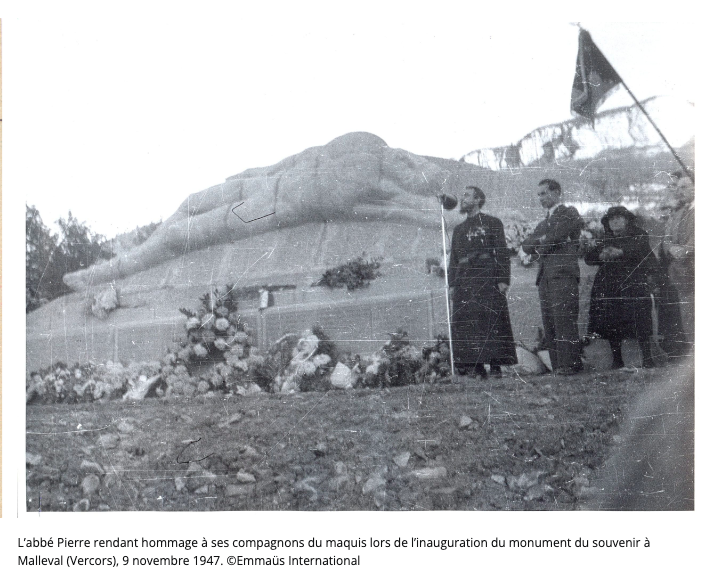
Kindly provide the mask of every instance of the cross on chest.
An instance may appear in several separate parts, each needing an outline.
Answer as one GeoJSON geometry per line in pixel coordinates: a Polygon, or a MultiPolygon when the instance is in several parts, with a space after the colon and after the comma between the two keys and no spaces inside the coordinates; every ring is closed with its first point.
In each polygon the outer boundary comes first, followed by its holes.
{"type": "Polygon", "coordinates": [[[473,237],[481,236],[479,235],[484,236],[485,232],[484,228],[478,228],[474,230],[474,231],[470,228],[466,234],[466,237],[470,243],[473,237]]]}

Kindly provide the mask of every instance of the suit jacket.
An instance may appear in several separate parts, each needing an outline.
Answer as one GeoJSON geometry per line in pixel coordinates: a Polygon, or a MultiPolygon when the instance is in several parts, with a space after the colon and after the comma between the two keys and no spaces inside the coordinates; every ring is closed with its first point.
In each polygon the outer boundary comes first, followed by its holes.
{"type": "Polygon", "coordinates": [[[579,242],[580,233],[584,225],[584,221],[574,207],[560,204],[549,218],[541,222],[527,239],[523,241],[522,246],[525,253],[538,256],[539,266],[536,285],[540,283],[542,275],[552,279],[560,277],[573,277],[578,280],[580,275],[578,260],[579,242]]]}
{"type": "Polygon", "coordinates": [[[672,212],[667,221],[661,251],[663,264],[669,266],[669,275],[674,284],[687,285],[692,289],[695,273],[695,209],[693,203],[682,207],[672,212]],[[681,246],[685,248],[687,255],[684,259],[673,258],[669,252],[669,247],[673,245],[681,246]]]}

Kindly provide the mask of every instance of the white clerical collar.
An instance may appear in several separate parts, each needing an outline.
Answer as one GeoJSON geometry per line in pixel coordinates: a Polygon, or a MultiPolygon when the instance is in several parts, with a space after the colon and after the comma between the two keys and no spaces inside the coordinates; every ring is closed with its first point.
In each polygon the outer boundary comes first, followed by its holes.
{"type": "Polygon", "coordinates": [[[548,210],[548,216],[546,217],[550,218],[550,216],[552,216],[558,207],[561,206],[561,203],[559,202],[549,209],[548,210]]]}

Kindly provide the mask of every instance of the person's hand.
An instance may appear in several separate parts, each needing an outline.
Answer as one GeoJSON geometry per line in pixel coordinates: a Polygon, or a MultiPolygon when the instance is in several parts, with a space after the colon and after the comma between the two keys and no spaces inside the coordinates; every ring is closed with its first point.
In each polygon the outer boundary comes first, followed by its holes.
{"type": "Polygon", "coordinates": [[[601,260],[605,261],[610,259],[614,259],[621,256],[623,254],[623,250],[610,246],[608,246],[602,250],[599,256],[601,260]]]}
{"type": "Polygon", "coordinates": [[[590,234],[589,236],[581,234],[579,241],[581,247],[587,249],[591,249],[597,247],[597,240],[590,234]]]}
{"type": "Polygon", "coordinates": [[[505,283],[501,282],[498,283],[498,288],[500,292],[500,293],[505,294],[509,288],[509,285],[505,283]]]}
{"type": "Polygon", "coordinates": [[[669,248],[669,253],[673,258],[678,260],[682,260],[688,257],[689,252],[687,247],[678,245],[670,245],[669,248]]]}
{"type": "Polygon", "coordinates": [[[658,297],[661,293],[661,289],[657,279],[654,275],[647,275],[647,286],[649,290],[650,294],[658,297]]]}

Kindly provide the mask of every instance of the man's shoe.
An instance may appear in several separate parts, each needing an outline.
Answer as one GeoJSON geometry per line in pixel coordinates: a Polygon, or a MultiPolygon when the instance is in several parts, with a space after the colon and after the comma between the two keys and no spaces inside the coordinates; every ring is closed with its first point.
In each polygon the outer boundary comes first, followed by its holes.
{"type": "Polygon", "coordinates": [[[650,369],[657,368],[657,365],[653,359],[654,358],[649,358],[643,360],[642,368],[646,369],[650,369]]]}
{"type": "Polygon", "coordinates": [[[486,370],[483,364],[477,364],[474,369],[474,373],[475,378],[484,379],[486,379],[488,375],[486,370]]]}
{"type": "Polygon", "coordinates": [[[490,368],[490,376],[494,378],[501,378],[503,375],[502,370],[500,365],[491,365],[490,368]]]}

